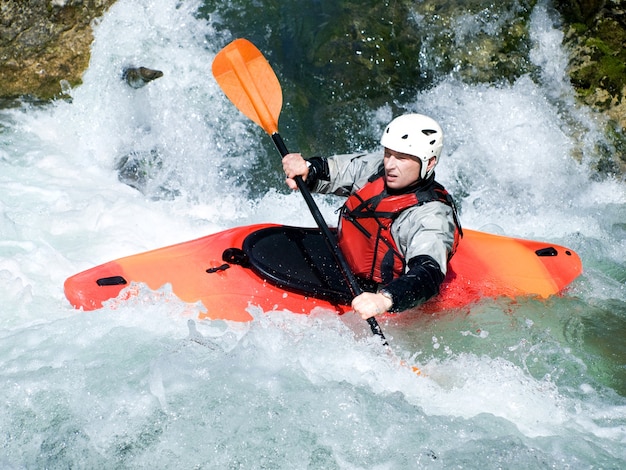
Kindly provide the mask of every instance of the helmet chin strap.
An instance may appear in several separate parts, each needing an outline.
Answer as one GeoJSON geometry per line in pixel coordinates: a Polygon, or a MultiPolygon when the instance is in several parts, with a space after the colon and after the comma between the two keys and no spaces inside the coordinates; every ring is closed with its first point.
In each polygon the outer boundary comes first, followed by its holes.
{"type": "Polygon", "coordinates": [[[434,169],[437,163],[437,158],[438,157],[434,156],[428,160],[425,171],[424,170],[424,166],[425,162],[423,160],[419,160],[422,167],[420,173],[421,179],[426,179],[430,177],[434,171],[434,169]]]}

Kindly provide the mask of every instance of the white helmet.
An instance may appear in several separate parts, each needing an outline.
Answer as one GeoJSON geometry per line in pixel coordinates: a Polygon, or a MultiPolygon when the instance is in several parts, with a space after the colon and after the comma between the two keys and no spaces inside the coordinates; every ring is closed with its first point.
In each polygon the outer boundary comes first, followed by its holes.
{"type": "Polygon", "coordinates": [[[443,146],[443,133],[441,128],[437,122],[431,118],[427,116],[419,114],[406,114],[396,118],[389,123],[382,136],[380,141],[381,145],[394,151],[411,155],[420,159],[422,163],[420,176],[423,179],[430,176],[434,170],[434,166],[427,175],[427,170],[428,162],[432,157],[436,157],[435,164],[438,162],[443,146]]]}

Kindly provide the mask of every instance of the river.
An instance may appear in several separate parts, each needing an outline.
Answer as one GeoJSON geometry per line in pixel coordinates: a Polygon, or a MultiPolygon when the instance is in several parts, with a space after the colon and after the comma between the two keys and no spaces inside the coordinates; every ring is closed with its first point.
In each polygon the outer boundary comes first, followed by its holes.
{"type": "MultiPolygon", "coordinates": [[[[565,245],[580,253],[585,273],[562,295],[547,299],[486,299],[466,309],[430,315],[413,314],[379,319],[396,358],[385,353],[360,319],[318,311],[306,316],[249,308],[256,320],[245,324],[196,320],[200,306],[182,304],[165,287],[155,293],[144,288],[134,300],[92,312],[74,311],[63,295],[63,282],[68,276],[115,258],[179,242],[240,225],[261,222],[314,226],[302,197],[284,188],[276,155],[266,135],[231,106],[212,78],[211,61],[219,49],[241,31],[228,28],[223,15],[197,0],[119,0],[96,25],[91,61],[81,86],[66,90],[66,97],[44,106],[25,102],[0,112],[0,468],[306,468],[310,469],[505,468],[623,468],[626,461],[626,191],[624,181],[595,171],[599,146],[608,148],[600,120],[588,109],[577,106],[565,72],[567,58],[546,2],[539,2],[530,15],[530,59],[537,70],[497,84],[471,82],[453,73],[433,74],[426,86],[402,90],[403,102],[359,104],[353,120],[343,111],[321,125],[317,143],[312,128],[297,124],[308,108],[294,93],[295,82],[283,62],[274,64],[286,91],[281,132],[292,149],[320,152],[374,150],[380,131],[399,109],[429,114],[440,121],[447,137],[437,177],[457,198],[464,227],[565,245]],[[139,64],[164,71],[164,76],[140,89],[131,89],[120,78],[123,67],[139,64]],[[398,363],[397,357],[421,368],[420,377],[398,363]],[[335,126],[342,135],[326,138],[335,126]]],[[[250,37],[270,59],[284,57],[265,48],[263,38],[273,32],[261,17],[250,37]]],[[[335,224],[338,199],[320,196],[317,203],[330,225],[335,224]]],[[[486,32],[484,12],[454,27],[468,35],[473,24],[486,32]]],[[[319,2],[293,2],[304,10],[319,2]]]]}

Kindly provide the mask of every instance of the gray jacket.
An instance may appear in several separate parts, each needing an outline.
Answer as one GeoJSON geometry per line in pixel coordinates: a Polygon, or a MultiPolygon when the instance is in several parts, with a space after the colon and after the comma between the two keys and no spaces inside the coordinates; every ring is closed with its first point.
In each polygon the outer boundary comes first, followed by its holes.
{"type": "MultiPolygon", "coordinates": [[[[407,261],[421,255],[426,255],[431,257],[438,263],[443,276],[447,273],[447,263],[453,247],[455,230],[455,222],[452,208],[441,202],[435,201],[404,210],[392,224],[391,232],[398,248],[407,261]]],[[[371,176],[377,172],[383,159],[380,154],[349,154],[332,156],[326,159],[331,180],[318,179],[312,190],[319,193],[332,194],[346,197],[362,188],[371,176]]]]}

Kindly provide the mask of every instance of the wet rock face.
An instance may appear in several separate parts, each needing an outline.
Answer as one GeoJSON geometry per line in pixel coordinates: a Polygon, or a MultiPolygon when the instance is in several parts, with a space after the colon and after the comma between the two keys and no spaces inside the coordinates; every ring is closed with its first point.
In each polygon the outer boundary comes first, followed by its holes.
{"type": "Polygon", "coordinates": [[[90,24],[93,19],[99,17],[115,0],[3,0],[0,4],[0,97],[13,97],[27,95],[42,99],[49,99],[61,94],[60,80],[66,80],[72,86],[79,84],[84,70],[88,67],[90,46],[93,38],[90,24]]]}
{"type": "Polygon", "coordinates": [[[565,43],[570,52],[569,74],[580,99],[592,108],[606,115],[610,121],[606,132],[615,147],[609,150],[598,169],[605,173],[626,173],[626,6],[626,0],[555,0],[555,6],[564,18],[565,43]]]}
{"type": "Polygon", "coordinates": [[[148,83],[163,76],[163,71],[151,69],[142,66],[140,67],[129,67],[123,70],[122,77],[130,87],[136,89],[144,87],[148,83]]]}
{"type": "MultiPolygon", "coordinates": [[[[586,103],[602,110],[607,110],[622,100],[626,92],[626,16],[626,1],[620,0],[590,1],[557,0],[556,4],[566,22],[566,43],[570,50],[570,74],[573,83],[586,103]]],[[[623,126],[626,129],[626,117],[622,112],[623,126]]]]}

